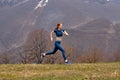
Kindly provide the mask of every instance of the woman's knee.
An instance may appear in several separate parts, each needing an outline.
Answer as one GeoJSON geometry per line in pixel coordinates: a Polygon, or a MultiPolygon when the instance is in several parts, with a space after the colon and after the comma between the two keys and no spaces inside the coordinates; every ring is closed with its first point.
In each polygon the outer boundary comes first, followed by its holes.
{"type": "Polygon", "coordinates": [[[61,53],[65,53],[65,50],[64,49],[60,50],[63,52],[61,53]]]}

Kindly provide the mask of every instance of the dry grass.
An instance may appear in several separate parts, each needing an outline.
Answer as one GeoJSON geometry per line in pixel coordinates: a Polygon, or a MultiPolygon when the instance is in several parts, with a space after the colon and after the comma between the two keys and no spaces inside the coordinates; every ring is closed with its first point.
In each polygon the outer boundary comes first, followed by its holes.
{"type": "Polygon", "coordinates": [[[48,64],[43,64],[45,65],[39,64],[41,65],[35,64],[19,64],[11,65],[13,64],[4,65],[0,65],[0,80],[120,80],[120,62],[116,62],[118,63],[103,63],[87,64],[83,64],[85,63],[79,64],[66,65],[62,64],[52,64],[54,65],[48,64]]]}

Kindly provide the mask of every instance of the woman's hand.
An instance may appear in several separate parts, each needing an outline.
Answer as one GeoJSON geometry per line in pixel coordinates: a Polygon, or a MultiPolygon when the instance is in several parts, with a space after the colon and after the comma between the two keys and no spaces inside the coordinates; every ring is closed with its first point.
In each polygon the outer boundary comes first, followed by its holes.
{"type": "Polygon", "coordinates": [[[53,41],[53,38],[51,36],[51,41],[53,41]]]}
{"type": "Polygon", "coordinates": [[[65,35],[69,36],[69,35],[65,30],[64,33],[65,35]]]}

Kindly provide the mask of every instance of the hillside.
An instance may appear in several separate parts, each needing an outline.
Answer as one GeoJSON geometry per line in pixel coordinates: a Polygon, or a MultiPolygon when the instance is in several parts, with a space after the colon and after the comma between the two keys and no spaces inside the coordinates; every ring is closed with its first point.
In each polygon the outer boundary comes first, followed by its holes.
{"type": "MultiPolygon", "coordinates": [[[[57,22],[63,22],[64,26],[64,28],[68,29],[72,27],[73,31],[70,30],[70,34],[74,34],[71,36],[72,38],[72,42],[71,41],[71,40],[68,42],[73,43],[76,43],[76,40],[79,41],[83,41],[83,42],[79,42],[83,44],[73,44],[77,46],[83,46],[84,48],[84,45],[89,47],[91,43],[86,43],[89,41],[90,37],[87,38],[87,37],[86,36],[96,35],[93,38],[92,36],[92,40],[98,41],[98,40],[96,37],[96,36],[100,36],[99,35],[97,31],[101,26],[101,30],[99,30],[100,35],[101,34],[107,33],[102,29],[109,29],[109,24],[114,23],[114,21],[118,25],[120,21],[120,5],[119,0],[110,0],[109,2],[106,0],[97,0],[99,1],[93,0],[75,0],[71,1],[67,0],[49,0],[48,5],[35,11],[34,9],[36,5],[37,5],[39,1],[37,0],[1,0],[0,3],[0,53],[1,53],[7,50],[11,50],[19,47],[24,44],[29,33],[34,30],[41,28],[43,28],[49,32],[55,26],[57,22]],[[85,43],[82,39],[80,33],[84,37],[86,37],[85,39],[83,40],[87,40],[85,43]],[[75,30],[74,28],[77,24],[77,28],[75,30]],[[73,35],[77,35],[77,38],[74,36],[73,35]],[[85,31],[80,31],[80,30],[84,30],[85,31]],[[72,32],[75,31],[75,34],[72,32]],[[93,28],[90,28],[92,27],[93,25],[93,28]],[[105,23],[104,21],[105,19],[105,23]],[[78,31],[77,29],[78,27],[78,31]]],[[[108,49],[110,49],[110,50],[115,48],[119,46],[119,36],[117,33],[115,40],[114,42],[114,38],[110,39],[111,42],[109,43],[114,43],[110,45],[112,45],[115,43],[116,46],[108,49]]],[[[106,38],[104,35],[101,35],[102,39],[100,42],[102,42],[102,44],[109,44],[102,40],[106,38]]],[[[99,44],[97,41],[97,44],[95,45],[99,46],[99,44]]],[[[119,27],[116,28],[119,29],[119,27]]],[[[105,45],[100,45],[103,46],[105,45]]]]}
{"type": "Polygon", "coordinates": [[[103,51],[107,51],[112,52],[118,48],[119,48],[120,42],[119,44],[120,37],[118,36],[120,33],[119,34],[120,24],[114,24],[110,21],[106,19],[103,18],[99,19],[92,20],[86,23],[82,24],[75,25],[68,29],[66,30],[70,33],[70,37],[64,39],[69,42],[71,42],[69,43],[80,48],[81,50],[82,51],[89,48],[94,47],[96,47],[102,49],[103,51]]]}
{"type": "Polygon", "coordinates": [[[21,64],[11,65],[13,64],[9,65],[0,65],[0,80],[120,80],[120,68],[119,63],[120,65],[119,61],[118,63],[103,63],[87,64],[74,64],[70,65],[58,64],[52,64],[54,65],[48,64],[41,65],[33,64],[21,64]]]}

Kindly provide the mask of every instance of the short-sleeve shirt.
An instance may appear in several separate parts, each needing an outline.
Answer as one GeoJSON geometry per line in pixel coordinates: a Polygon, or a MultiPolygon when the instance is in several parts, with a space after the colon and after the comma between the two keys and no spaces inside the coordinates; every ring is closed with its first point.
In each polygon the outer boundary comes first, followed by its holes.
{"type": "Polygon", "coordinates": [[[62,30],[55,29],[54,31],[57,37],[62,37],[63,36],[63,32],[66,30],[60,29],[62,30]]]}

